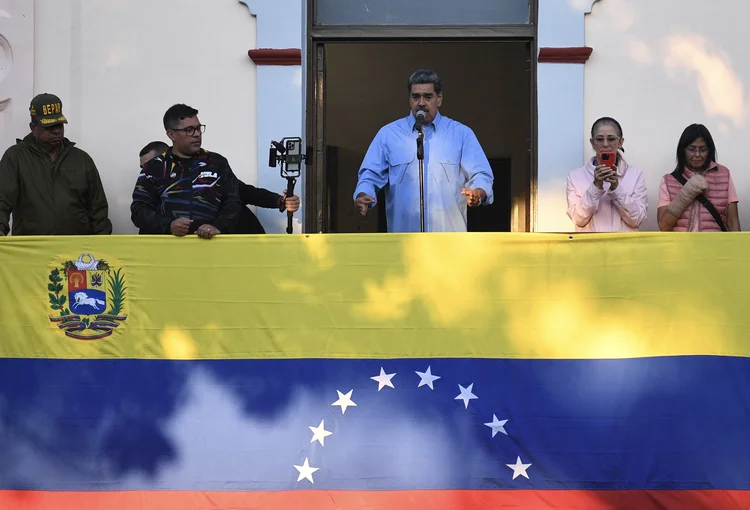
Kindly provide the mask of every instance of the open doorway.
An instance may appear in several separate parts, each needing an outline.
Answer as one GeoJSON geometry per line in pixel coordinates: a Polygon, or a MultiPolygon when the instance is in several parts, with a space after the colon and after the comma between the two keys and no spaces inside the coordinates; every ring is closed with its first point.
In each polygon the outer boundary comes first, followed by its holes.
{"type": "Polygon", "coordinates": [[[468,231],[528,231],[529,224],[532,178],[532,111],[531,43],[524,41],[496,42],[409,42],[325,43],[325,69],[323,113],[325,149],[324,196],[328,232],[386,232],[384,196],[378,198],[379,205],[364,218],[353,207],[352,195],[357,181],[357,172],[371,141],[382,126],[408,114],[408,77],[416,69],[429,68],[438,72],[443,84],[443,102],[441,113],[472,128],[490,161],[495,177],[493,205],[469,210],[468,231]]]}

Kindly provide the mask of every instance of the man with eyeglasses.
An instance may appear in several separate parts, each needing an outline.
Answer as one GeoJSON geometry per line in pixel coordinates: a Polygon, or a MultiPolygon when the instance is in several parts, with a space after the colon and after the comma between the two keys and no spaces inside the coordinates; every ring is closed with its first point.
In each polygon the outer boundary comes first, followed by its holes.
{"type": "Polygon", "coordinates": [[[62,101],[57,95],[43,93],[33,98],[30,104],[30,133],[7,150],[0,161],[0,237],[10,233],[10,216],[13,215],[12,235],[95,235],[112,233],[112,225],[108,217],[108,204],[99,173],[92,158],[64,136],[64,125],[68,122],[62,111],[62,101]]]}
{"type": "Polygon", "coordinates": [[[152,159],[144,165],[135,185],[131,207],[131,219],[141,232],[147,234],[171,234],[180,237],[194,233],[205,239],[210,239],[221,233],[232,233],[242,206],[239,198],[237,180],[224,156],[202,149],[202,136],[206,126],[201,124],[197,116],[198,110],[184,104],[176,104],[168,109],[163,118],[164,128],[173,145],[162,156],[152,159]]]}
{"type": "MultiPolygon", "coordinates": [[[[281,212],[296,212],[300,206],[300,198],[295,195],[288,197],[285,190],[281,195],[266,189],[247,184],[238,179],[238,191],[240,200],[243,206],[240,211],[233,233],[238,234],[264,234],[265,230],[255,214],[247,205],[271,209],[277,209],[281,212]]],[[[153,141],[143,147],[139,154],[140,169],[149,161],[167,153],[169,145],[161,141],[153,141]]]]}

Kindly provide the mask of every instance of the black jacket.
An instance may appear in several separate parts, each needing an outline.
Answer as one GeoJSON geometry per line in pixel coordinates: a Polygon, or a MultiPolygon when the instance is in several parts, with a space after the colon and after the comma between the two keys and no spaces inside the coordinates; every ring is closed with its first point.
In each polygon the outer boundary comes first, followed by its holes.
{"type": "Polygon", "coordinates": [[[252,205],[264,208],[276,208],[283,212],[285,208],[283,196],[265,189],[246,184],[239,180],[238,183],[240,200],[243,205],[239,215],[234,234],[264,234],[265,230],[256,216],[247,206],[252,205]]]}
{"type": "Polygon", "coordinates": [[[194,220],[190,229],[191,233],[204,224],[211,224],[224,233],[234,233],[238,215],[242,207],[239,198],[237,180],[226,159],[221,155],[203,150],[196,156],[189,158],[181,158],[173,154],[171,147],[162,155],[156,157],[145,164],[136,182],[131,207],[131,219],[143,234],[170,234],[172,221],[178,218],[189,218],[194,220]]]}

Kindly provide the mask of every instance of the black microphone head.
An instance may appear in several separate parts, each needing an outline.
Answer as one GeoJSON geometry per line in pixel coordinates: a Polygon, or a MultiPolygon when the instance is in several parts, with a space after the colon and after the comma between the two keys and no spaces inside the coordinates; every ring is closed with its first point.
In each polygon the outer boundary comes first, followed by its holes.
{"type": "Polygon", "coordinates": [[[415,115],[415,121],[417,130],[421,130],[422,127],[424,123],[426,116],[426,112],[423,110],[418,110],[415,115]]]}

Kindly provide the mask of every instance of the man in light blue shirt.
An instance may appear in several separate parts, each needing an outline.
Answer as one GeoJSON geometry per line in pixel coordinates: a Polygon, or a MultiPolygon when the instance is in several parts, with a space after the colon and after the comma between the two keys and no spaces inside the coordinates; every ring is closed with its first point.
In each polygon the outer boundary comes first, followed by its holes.
{"type": "Polygon", "coordinates": [[[425,230],[429,232],[467,231],[467,208],[493,203],[493,175],[488,161],[473,131],[468,127],[440,114],[438,110],[442,103],[442,86],[437,74],[429,70],[417,70],[409,79],[410,114],[381,128],[369,148],[358,174],[358,182],[354,194],[355,205],[364,216],[376,203],[377,192],[385,187],[386,203],[386,214],[389,232],[420,232],[419,163],[417,156],[417,131],[415,125],[417,111],[424,111],[424,182],[425,230]]]}

